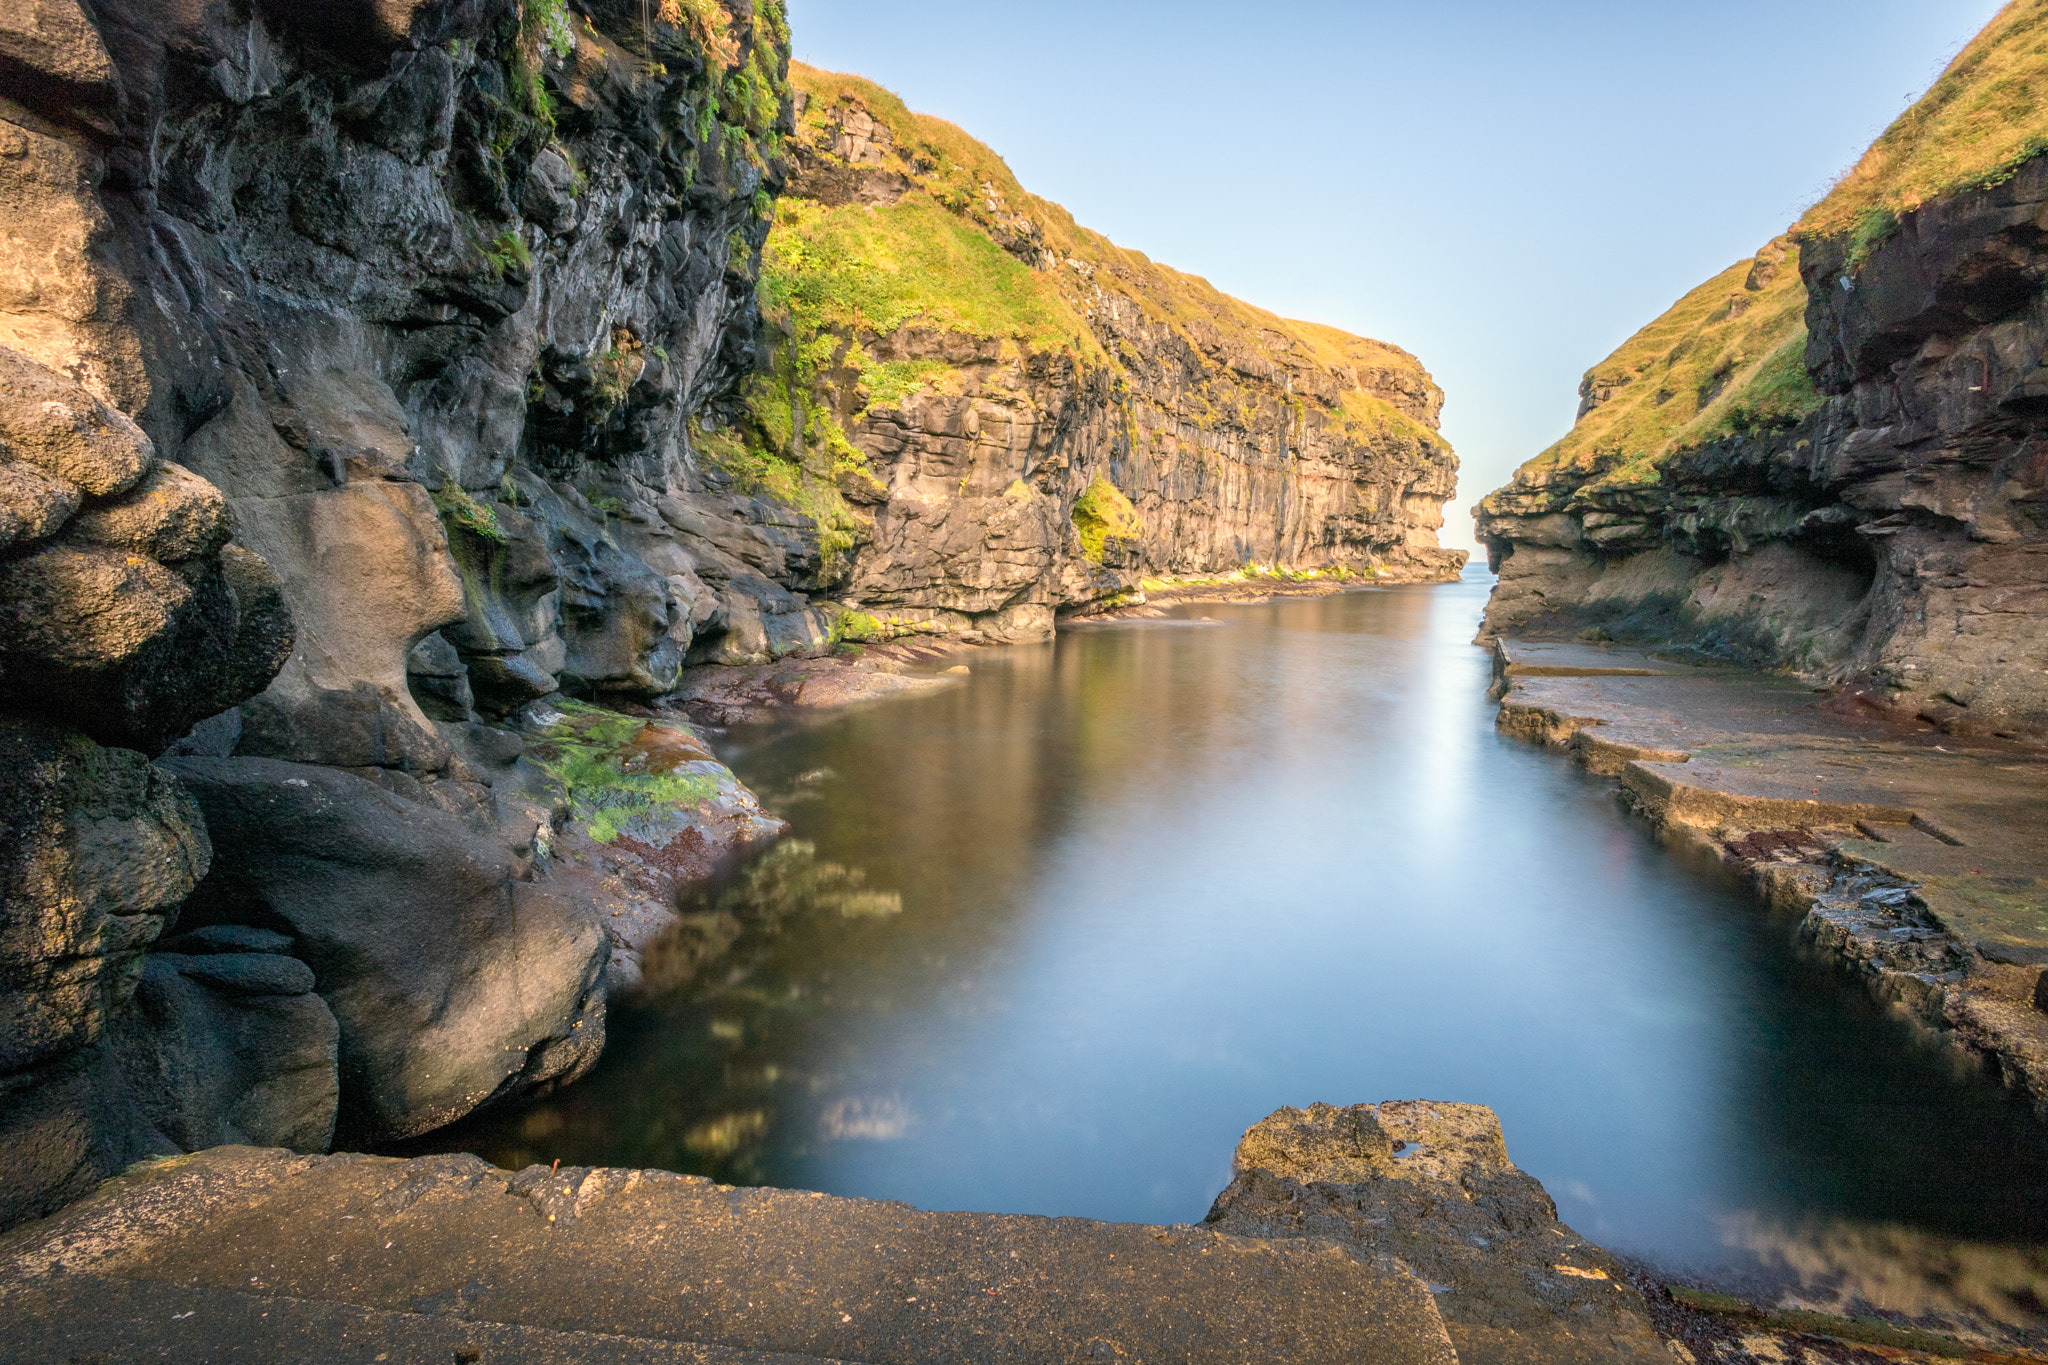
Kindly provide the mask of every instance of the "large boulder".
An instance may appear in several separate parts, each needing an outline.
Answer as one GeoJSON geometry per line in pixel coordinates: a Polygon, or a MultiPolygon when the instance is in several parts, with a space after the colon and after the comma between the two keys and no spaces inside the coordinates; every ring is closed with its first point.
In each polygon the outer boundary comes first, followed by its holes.
{"type": "Polygon", "coordinates": [[[441,1127],[493,1099],[572,1079],[593,1064],[603,1044],[606,938],[591,909],[515,879],[512,856],[450,815],[346,772],[268,759],[175,758],[163,761],[193,792],[214,842],[217,870],[196,890],[179,921],[181,930],[209,924],[243,925],[286,934],[339,1023],[340,1137],[351,1142],[387,1141],[441,1127]]]}
{"type": "Polygon", "coordinates": [[[1613,1257],[1563,1225],[1542,1185],[1511,1162],[1497,1115],[1485,1106],[1433,1101],[1391,1101],[1375,1105],[1284,1107],[1249,1129],[1234,1155],[1232,1182],[1217,1198],[1205,1222],[1220,1231],[1258,1238],[1307,1237],[1333,1239],[1361,1259],[1392,1255],[1428,1282],[1464,1365],[1649,1365],[1670,1360],[1650,1323],[1646,1307],[1613,1257]]]}
{"type": "Polygon", "coordinates": [[[150,441],[136,425],[78,383],[0,345],[0,548],[13,552],[0,561],[0,706],[60,717],[102,742],[153,751],[268,683],[290,651],[293,633],[278,581],[261,558],[229,543],[236,526],[226,499],[212,484],[178,465],[158,461],[150,441]]]}

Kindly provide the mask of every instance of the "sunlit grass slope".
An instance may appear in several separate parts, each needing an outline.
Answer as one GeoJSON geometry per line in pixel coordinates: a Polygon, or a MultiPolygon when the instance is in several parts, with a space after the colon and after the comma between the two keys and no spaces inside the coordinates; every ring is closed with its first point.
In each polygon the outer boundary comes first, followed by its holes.
{"type": "MultiPolygon", "coordinates": [[[[815,148],[843,100],[853,99],[893,135],[890,162],[914,187],[894,204],[826,206],[794,199],[780,202],[764,265],[763,301],[773,315],[785,309],[797,337],[881,335],[912,324],[1013,342],[1033,352],[1065,352],[1078,362],[1122,366],[1123,358],[1107,353],[1083,312],[1098,291],[1109,291],[1139,306],[1148,322],[1178,331],[1198,352],[1247,351],[1279,369],[1314,366],[1329,376],[1325,406],[1335,421],[1416,429],[1414,435],[1436,439],[1435,433],[1360,385],[1360,371],[1403,370],[1423,379],[1420,363],[1396,347],[1317,324],[1288,320],[1222,293],[1205,280],[1164,267],[1077,224],[1065,208],[1025,191],[1002,158],[954,124],[909,110],[898,97],[867,80],[792,63],[791,85],[809,97],[795,140],[815,148]]],[[[925,361],[926,375],[881,371],[867,387],[878,400],[895,400],[906,381],[943,384],[942,368],[925,361]]]]}
{"type": "Polygon", "coordinates": [[[1669,456],[1734,433],[1792,427],[1820,403],[1803,365],[1806,293],[1797,270],[1800,241],[1848,234],[1852,262],[1895,230],[1900,216],[1939,196],[1999,182],[2048,147],[2048,0],[2012,0],[1956,58],[1923,97],[1895,121],[1830,192],[1754,262],[1740,262],[1695,289],[1588,373],[1584,384],[1597,401],[1566,437],[1521,467],[1526,475],[1574,469],[1588,475],[1584,488],[1654,483],[1669,456]],[[1785,257],[1772,274],[1766,264],[1782,249],[1785,257]]]}
{"type": "Polygon", "coordinates": [[[1666,455],[1734,432],[1795,426],[1819,402],[1804,368],[1806,294],[1799,276],[1797,246],[1781,240],[1749,260],[1737,263],[1693,290],[1589,372],[1584,385],[1596,403],[1564,438],[1523,467],[1533,470],[1575,468],[1612,483],[1650,483],[1666,455]]]}
{"type": "Polygon", "coordinates": [[[1863,246],[1888,234],[1899,216],[1938,196],[2001,181],[2028,159],[2048,149],[2048,0],[2011,0],[1963,50],[1922,98],[1894,121],[1828,195],[1804,214],[1794,229],[1800,237],[1853,233],[1863,246]]]}
{"type": "MultiPolygon", "coordinates": [[[[872,409],[897,407],[916,392],[961,393],[969,381],[960,354],[1066,365],[1125,381],[1157,358],[1159,331],[1177,334],[1204,373],[1175,396],[1199,426],[1227,426],[1278,391],[1298,415],[1313,406],[1327,423],[1355,439],[1448,451],[1432,420],[1434,387],[1416,359],[1398,347],[1255,307],[1078,225],[1066,210],[1025,190],[999,155],[952,123],[909,110],[896,95],[864,79],[792,63],[788,77],[801,109],[791,142],[815,174],[901,177],[883,192],[829,204],[791,192],[778,199],[757,285],[763,314],[776,334],[771,371],[750,380],[739,425],[693,432],[694,448],[742,484],[818,518],[829,583],[856,538],[859,520],[846,498],[873,501],[880,489],[848,430],[872,409]],[[888,132],[850,165],[834,146],[851,103],[888,132]],[[908,333],[946,334],[979,344],[901,344],[908,333]],[[1131,345],[1133,319],[1142,321],[1142,344],[1131,345]],[[1101,326],[1107,308],[1120,325],[1101,326]]],[[[1091,504],[1092,553],[1129,527],[1091,504]]]]}

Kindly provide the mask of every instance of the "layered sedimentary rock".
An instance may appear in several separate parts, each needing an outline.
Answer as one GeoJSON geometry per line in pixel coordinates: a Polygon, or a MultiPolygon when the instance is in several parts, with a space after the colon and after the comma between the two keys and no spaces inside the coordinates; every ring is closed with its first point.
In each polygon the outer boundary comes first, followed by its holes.
{"type": "Polygon", "coordinates": [[[797,65],[791,180],[763,261],[771,372],[752,381],[728,431],[705,434],[705,456],[742,486],[785,489],[812,508],[825,530],[820,584],[865,615],[1017,638],[1046,633],[1056,614],[1129,590],[1145,575],[1215,575],[1258,564],[1423,579],[1456,576],[1463,556],[1436,546],[1442,503],[1454,491],[1456,462],[1435,429],[1443,396],[1413,357],[1394,347],[1260,311],[1079,227],[1061,208],[1026,193],[995,154],[951,125],[914,113],[871,83],[797,65]]]}
{"type": "Polygon", "coordinates": [[[1563,631],[1678,640],[1755,665],[1788,668],[1858,689],[1869,705],[1965,731],[2036,735],[2048,728],[2048,463],[2042,366],[2048,351],[2047,164],[2037,157],[2042,112],[2005,97],[2040,72],[2041,4],[2011,4],[1791,235],[1701,287],[1587,375],[1576,429],[1481,504],[1478,527],[1500,576],[1485,631],[1563,631]]]}

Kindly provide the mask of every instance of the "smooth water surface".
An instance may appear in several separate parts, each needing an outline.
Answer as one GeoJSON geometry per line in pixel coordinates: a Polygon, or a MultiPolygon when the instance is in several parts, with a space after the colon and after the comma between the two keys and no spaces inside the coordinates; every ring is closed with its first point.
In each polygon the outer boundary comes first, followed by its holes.
{"type": "MultiPolygon", "coordinates": [[[[728,760],[796,828],[793,842],[723,893],[722,908],[761,922],[720,979],[613,1009],[610,1049],[594,1075],[544,1104],[471,1125],[460,1142],[497,1161],[650,1166],[946,1208],[1196,1221],[1222,1186],[1240,1132],[1278,1105],[1423,1097],[1483,1102],[1500,1112],[1514,1159],[1547,1185],[1567,1222],[1611,1247],[1675,1265],[1878,1261],[1886,1274],[1946,1236],[2030,1247],[2048,1226],[2048,1142],[2020,1104],[1883,1014],[1720,872],[1676,859],[1615,806],[1610,783],[1493,732],[1489,655],[1470,644],[1488,583],[1473,581],[1250,606],[1181,608],[1176,620],[1078,628],[1049,645],[976,653],[970,681],[948,692],[727,735],[728,760]]],[[[2033,1282],[2038,1257],[2015,1251],[1990,1278],[2033,1282]]]]}

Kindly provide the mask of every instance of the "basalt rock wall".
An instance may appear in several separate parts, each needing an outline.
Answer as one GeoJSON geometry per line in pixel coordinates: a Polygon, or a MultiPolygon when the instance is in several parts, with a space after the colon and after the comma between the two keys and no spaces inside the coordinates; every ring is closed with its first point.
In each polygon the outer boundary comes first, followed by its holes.
{"type": "Polygon", "coordinates": [[[1842,235],[1806,241],[1798,257],[1805,295],[1802,361],[1817,397],[1808,415],[1781,428],[1737,432],[1671,453],[1651,480],[1612,480],[1600,466],[1530,466],[1482,504],[1478,522],[1500,576],[1484,629],[1558,631],[1680,641],[1753,665],[1793,669],[1855,689],[1862,702],[1965,731],[2038,734],[2048,731],[2048,395],[2042,376],[2048,340],[2047,162],[2034,160],[2003,184],[1939,199],[1902,218],[1895,233],[1851,262],[1852,242],[1842,235]]]}
{"type": "Polygon", "coordinates": [[[528,742],[565,718],[519,709],[544,694],[654,696],[702,635],[818,639],[819,623],[784,586],[803,539],[783,514],[700,487],[682,433],[688,415],[755,365],[754,265],[773,191],[788,39],[778,4],[660,6],[449,0],[311,7],[230,1],[181,7],[40,0],[0,12],[0,616],[0,786],[7,803],[0,974],[10,1045],[0,1063],[0,1223],[48,1209],[137,1157],[231,1140],[321,1149],[404,1137],[589,1068],[602,1046],[617,873],[665,863],[664,837],[684,841],[697,876],[781,829],[696,748],[687,777],[634,757],[679,813],[629,851],[588,835],[641,721],[604,719],[573,791],[528,742]],[[587,856],[565,880],[563,846],[587,856]]]}

